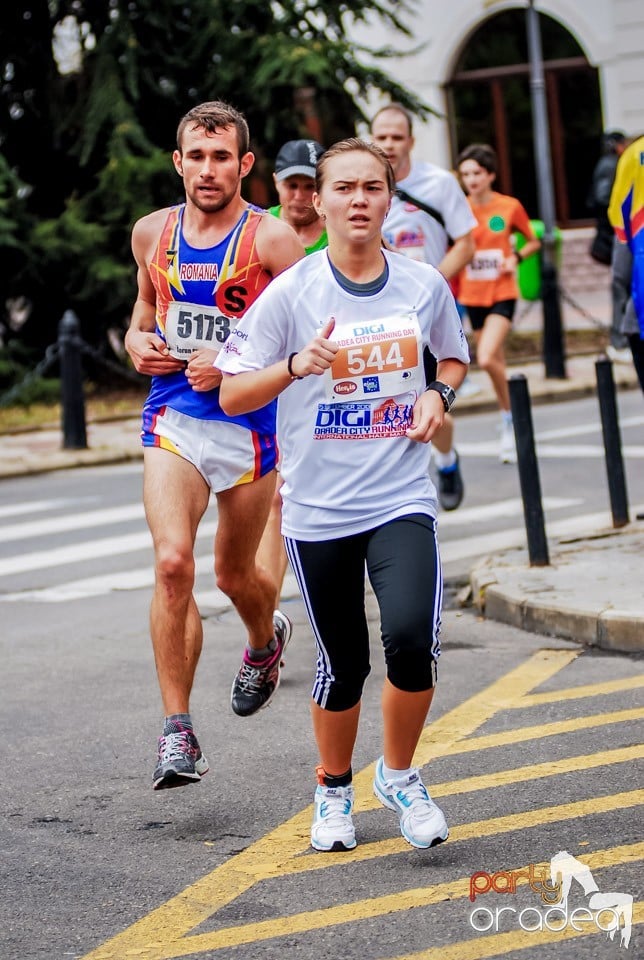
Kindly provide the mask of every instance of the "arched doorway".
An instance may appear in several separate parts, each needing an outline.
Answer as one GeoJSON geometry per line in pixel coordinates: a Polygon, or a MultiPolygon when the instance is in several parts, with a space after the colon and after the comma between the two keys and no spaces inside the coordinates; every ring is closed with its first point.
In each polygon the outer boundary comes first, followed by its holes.
{"type": "MultiPolygon", "coordinates": [[[[446,87],[450,128],[452,159],[471,142],[488,142],[496,148],[499,159],[498,190],[518,196],[532,217],[538,216],[537,191],[534,155],[529,64],[525,10],[507,10],[489,18],[469,37],[446,87]]],[[[553,179],[557,223],[562,227],[588,222],[591,216],[586,201],[594,167],[600,152],[602,125],[598,72],[589,64],[579,43],[557,20],[539,13],[544,66],[545,89],[548,110],[553,179]]]]}

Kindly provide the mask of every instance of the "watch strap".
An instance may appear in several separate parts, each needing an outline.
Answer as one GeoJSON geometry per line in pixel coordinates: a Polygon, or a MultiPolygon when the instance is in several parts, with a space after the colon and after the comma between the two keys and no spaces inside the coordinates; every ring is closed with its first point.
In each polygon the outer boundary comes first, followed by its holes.
{"type": "Polygon", "coordinates": [[[449,412],[454,404],[456,397],[456,393],[452,387],[440,381],[434,380],[426,388],[426,390],[432,390],[439,393],[443,402],[445,412],[449,412]]]}

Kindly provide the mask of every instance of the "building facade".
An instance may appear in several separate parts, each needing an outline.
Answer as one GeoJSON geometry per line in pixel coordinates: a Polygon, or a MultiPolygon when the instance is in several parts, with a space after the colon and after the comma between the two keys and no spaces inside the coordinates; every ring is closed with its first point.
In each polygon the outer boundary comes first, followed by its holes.
{"type": "MultiPolygon", "coordinates": [[[[416,156],[450,168],[460,150],[470,142],[491,142],[499,156],[498,189],[519,196],[534,217],[537,205],[531,99],[534,92],[527,32],[527,0],[412,0],[413,22],[403,16],[413,33],[413,42],[399,36],[394,42],[398,51],[421,45],[418,51],[387,61],[387,72],[413,91],[439,115],[415,124],[416,156]]],[[[546,99],[557,223],[565,227],[580,224],[591,215],[585,202],[593,168],[600,154],[602,130],[621,129],[628,137],[644,133],[644,4],[639,0],[533,0],[538,16],[543,64],[544,95],[546,99]]],[[[392,33],[376,23],[362,29],[356,39],[365,39],[374,47],[392,44],[392,33]]],[[[383,101],[372,101],[365,109],[371,115],[383,101]]]]}

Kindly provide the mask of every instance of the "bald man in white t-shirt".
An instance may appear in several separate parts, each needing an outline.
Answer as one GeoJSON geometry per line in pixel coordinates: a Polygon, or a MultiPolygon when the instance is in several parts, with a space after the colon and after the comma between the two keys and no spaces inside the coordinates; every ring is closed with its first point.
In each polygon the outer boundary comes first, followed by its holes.
{"type": "MultiPolygon", "coordinates": [[[[454,175],[445,169],[424,161],[412,161],[411,154],[414,144],[411,115],[402,104],[392,103],[380,109],[371,121],[371,138],[385,153],[394,169],[397,189],[408,196],[395,195],[384,225],[384,236],[392,248],[411,259],[429,263],[437,268],[449,282],[472,259],[475,250],[472,231],[476,223],[464,193],[454,175]]],[[[464,490],[458,455],[453,445],[454,422],[448,414],[442,428],[433,438],[433,456],[438,475],[438,490],[441,507],[446,510],[456,509],[463,500],[464,490]]],[[[425,362],[428,383],[435,379],[435,359],[426,353],[425,362]]]]}

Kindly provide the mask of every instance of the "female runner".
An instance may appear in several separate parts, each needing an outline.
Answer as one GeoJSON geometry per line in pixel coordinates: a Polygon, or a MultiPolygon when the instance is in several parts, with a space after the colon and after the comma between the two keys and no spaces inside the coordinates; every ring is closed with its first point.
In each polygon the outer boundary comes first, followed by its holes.
{"type": "Polygon", "coordinates": [[[382,248],[381,231],[396,183],[389,161],[377,146],[352,137],[334,145],[318,160],[313,204],[327,226],[328,249],[313,253],[275,279],[232,332],[215,363],[224,371],[220,402],[230,416],[259,407],[278,397],[278,434],[282,458],[283,533],[288,556],[300,587],[318,650],[311,711],[320,760],[310,843],[318,851],[354,849],[352,761],[364,684],[370,671],[369,631],[365,605],[365,567],[379,607],[386,673],[382,694],[383,754],[375,765],[374,792],[382,803],[397,813],[404,838],[415,847],[427,848],[448,838],[444,814],[431,799],[412,760],[431,704],[437,678],[442,578],[436,534],[437,494],[428,473],[431,441],[468,369],[468,348],[449,285],[434,268],[382,248]],[[424,345],[438,358],[437,379],[425,389],[422,357],[424,345]]]}

